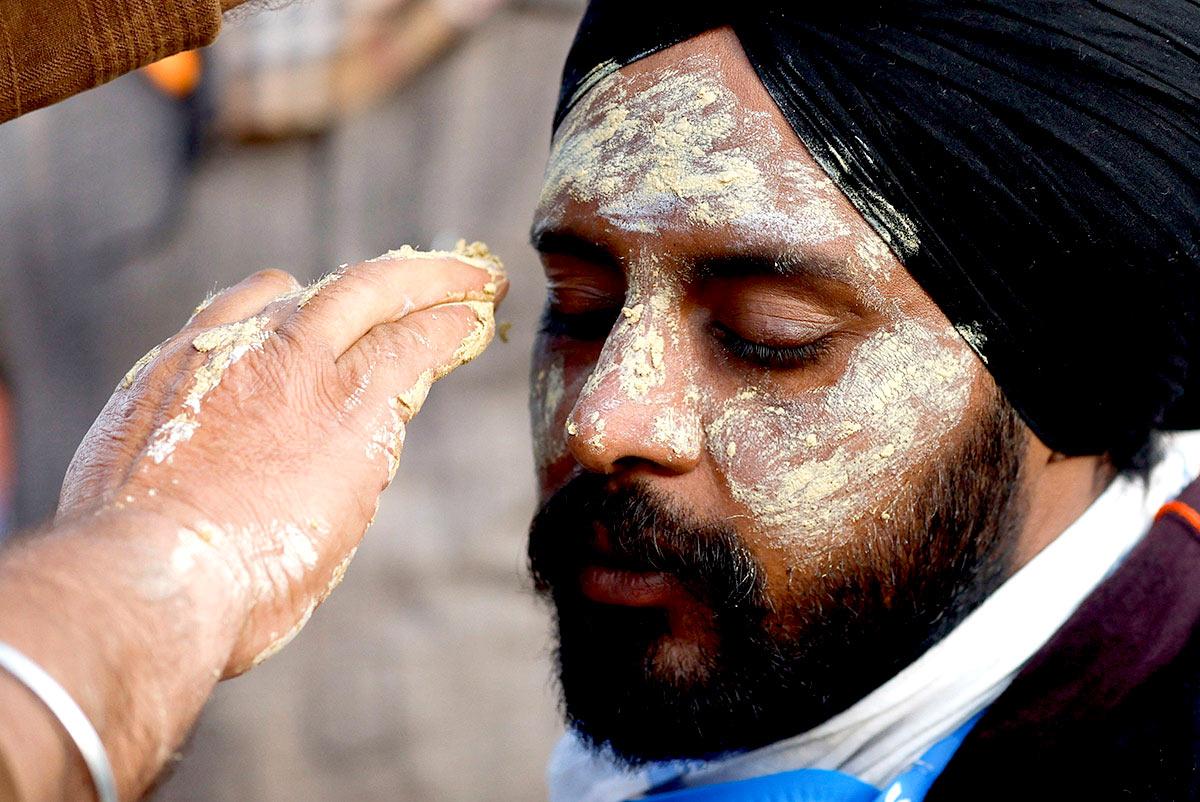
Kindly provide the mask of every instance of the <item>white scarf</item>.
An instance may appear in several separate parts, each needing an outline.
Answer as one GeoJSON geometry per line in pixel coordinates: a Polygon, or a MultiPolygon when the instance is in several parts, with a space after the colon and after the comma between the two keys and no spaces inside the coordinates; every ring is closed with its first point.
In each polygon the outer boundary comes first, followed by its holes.
{"type": "Polygon", "coordinates": [[[1052,636],[1148,530],[1158,509],[1200,474],[1200,431],[1168,436],[1164,444],[1164,457],[1154,468],[1146,487],[1139,481],[1119,476],[1075,522],[1009,579],[944,638],[897,675],[845,711],[805,733],[739,755],[684,767],[679,764],[655,764],[633,771],[620,767],[607,754],[590,751],[572,732],[565,735],[554,750],[547,772],[550,802],[618,802],[634,797],[678,774],[686,787],[750,778],[803,768],[837,769],[880,787],[906,769],[924,752],[993,702],[1005,690],[1024,663],[1052,636]]]}

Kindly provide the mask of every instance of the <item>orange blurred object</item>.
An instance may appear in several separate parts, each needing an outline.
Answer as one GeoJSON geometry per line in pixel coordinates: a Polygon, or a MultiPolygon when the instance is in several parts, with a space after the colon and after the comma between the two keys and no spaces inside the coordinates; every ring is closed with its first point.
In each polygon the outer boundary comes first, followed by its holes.
{"type": "Polygon", "coordinates": [[[144,67],[144,72],[154,85],[162,91],[180,100],[192,95],[199,83],[202,72],[201,56],[197,50],[179,53],[144,67]]]}

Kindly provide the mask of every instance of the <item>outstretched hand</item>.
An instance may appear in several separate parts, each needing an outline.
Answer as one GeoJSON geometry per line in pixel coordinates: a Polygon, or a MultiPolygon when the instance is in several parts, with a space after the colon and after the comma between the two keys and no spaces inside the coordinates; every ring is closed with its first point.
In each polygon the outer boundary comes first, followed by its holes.
{"type": "Polygon", "coordinates": [[[207,584],[210,593],[228,600],[228,610],[241,624],[224,670],[226,677],[245,671],[286,644],[340,580],[377,508],[379,495],[395,474],[408,422],[420,407],[433,382],[480,354],[494,336],[494,309],[508,288],[502,266],[477,244],[449,253],[421,253],[406,249],[339,270],[304,288],[282,270],[257,273],[202,305],[182,330],[146,355],[123,380],[78,449],[65,478],[58,511],[59,521],[124,508],[163,517],[179,528],[180,545],[171,557],[172,581],[207,584]]]}

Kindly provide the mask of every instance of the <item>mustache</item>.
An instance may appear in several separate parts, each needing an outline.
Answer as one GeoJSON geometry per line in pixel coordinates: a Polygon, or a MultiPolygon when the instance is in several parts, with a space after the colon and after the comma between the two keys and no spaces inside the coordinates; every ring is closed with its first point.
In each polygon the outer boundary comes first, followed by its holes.
{"type": "Polygon", "coordinates": [[[609,477],[585,473],[572,479],[541,505],[531,524],[528,548],[528,564],[537,591],[554,596],[556,602],[577,587],[579,574],[587,565],[598,564],[629,571],[669,573],[681,581],[688,590],[717,609],[765,603],[764,570],[727,522],[702,521],[663,495],[638,482],[615,485],[609,477]],[[597,531],[603,531],[606,540],[603,550],[598,544],[597,531]]]}

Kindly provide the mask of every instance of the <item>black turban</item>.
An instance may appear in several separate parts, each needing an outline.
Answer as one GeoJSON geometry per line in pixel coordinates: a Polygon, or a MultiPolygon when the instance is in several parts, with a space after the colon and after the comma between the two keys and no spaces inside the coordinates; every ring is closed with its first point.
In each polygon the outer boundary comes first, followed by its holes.
{"type": "Polygon", "coordinates": [[[1052,448],[1071,455],[1134,451],[1153,430],[1200,428],[1200,51],[1200,4],[1195,0],[1011,0],[960,2],[918,0],[711,4],[596,0],[589,7],[566,64],[555,127],[609,62],[620,66],[721,25],[731,27],[767,90],[804,145],[986,363],[997,383],[1034,432],[1052,448]]]}

